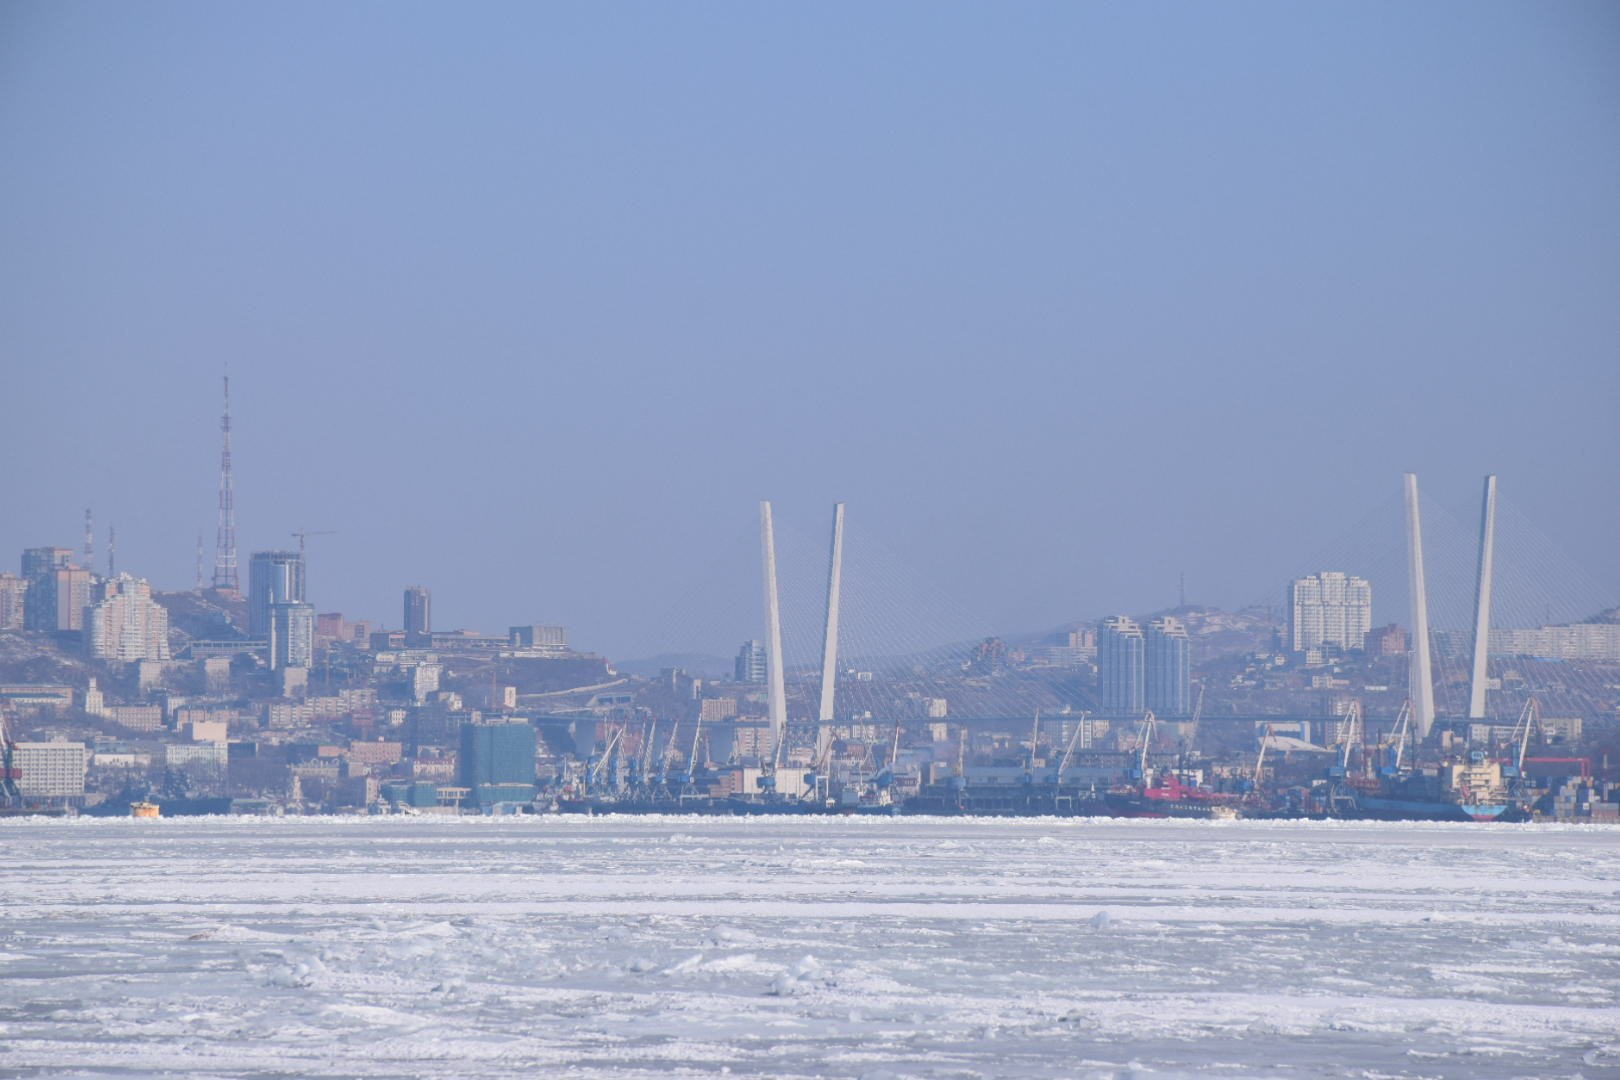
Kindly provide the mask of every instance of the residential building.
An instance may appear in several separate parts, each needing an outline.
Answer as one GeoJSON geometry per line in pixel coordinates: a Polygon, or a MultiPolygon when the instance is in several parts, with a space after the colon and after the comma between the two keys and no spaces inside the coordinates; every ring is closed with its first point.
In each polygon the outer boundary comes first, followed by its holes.
{"type": "Polygon", "coordinates": [[[509,627],[509,644],[513,649],[564,651],[569,647],[565,627],[554,625],[524,625],[509,627]]]}
{"type": "Polygon", "coordinates": [[[69,801],[82,799],[89,754],[85,744],[65,742],[16,743],[14,747],[13,765],[20,773],[17,782],[19,792],[26,799],[34,800],[69,801]]]}
{"type": "Polygon", "coordinates": [[[29,583],[53,570],[72,565],[72,550],[55,546],[26,549],[22,552],[21,567],[21,577],[29,583]]]}
{"type": "Polygon", "coordinates": [[[89,607],[85,616],[85,643],[87,653],[93,658],[118,662],[165,661],[170,658],[168,635],[169,627],[167,609],[152,600],[149,582],[121,573],[117,578],[102,581],[95,591],[98,598],[89,607]]]}
{"type": "Polygon", "coordinates": [[[424,647],[431,643],[431,595],[428,589],[418,584],[405,588],[403,596],[403,623],[407,647],[424,647]]]}
{"type": "Polygon", "coordinates": [[[28,589],[28,582],[26,578],[7,572],[0,572],[0,629],[23,629],[25,625],[26,598],[28,589]]]}
{"type": "Polygon", "coordinates": [[[537,746],[535,728],[526,720],[495,721],[462,723],[459,734],[458,783],[469,790],[470,798],[475,805],[486,806],[498,802],[527,801],[533,797],[536,786],[537,746]]]}
{"type": "Polygon", "coordinates": [[[313,605],[300,602],[271,604],[268,631],[270,668],[274,670],[289,668],[309,668],[313,662],[315,613],[313,605]]]}
{"type": "Polygon", "coordinates": [[[305,569],[303,557],[297,551],[262,551],[253,553],[250,559],[248,605],[249,637],[258,640],[269,640],[273,605],[305,602],[305,569]]]}
{"type": "Polygon", "coordinates": [[[1098,629],[1097,642],[1101,705],[1105,713],[1115,715],[1141,714],[1145,707],[1145,639],[1139,625],[1126,615],[1117,615],[1103,620],[1098,629]]]}
{"type": "Polygon", "coordinates": [[[1369,631],[1364,640],[1364,650],[1371,656],[1404,656],[1408,650],[1407,634],[1401,627],[1392,623],[1369,631]]]}
{"type": "Polygon", "coordinates": [[[749,640],[741,646],[734,664],[734,680],[739,683],[765,684],[767,675],[767,660],[766,651],[761,641],[749,640]]]}
{"type": "Polygon", "coordinates": [[[1145,632],[1145,706],[1159,716],[1184,716],[1190,714],[1192,707],[1190,685],[1190,643],[1184,624],[1176,617],[1164,616],[1151,620],[1145,632]]]}
{"type": "Polygon", "coordinates": [[[1366,634],[1371,630],[1372,591],[1370,583],[1361,578],[1334,571],[1325,571],[1293,581],[1289,589],[1289,618],[1290,647],[1295,653],[1329,646],[1344,650],[1358,650],[1364,647],[1366,634]]]}
{"type": "Polygon", "coordinates": [[[1620,623],[1576,623],[1565,625],[1550,625],[1535,629],[1509,629],[1491,630],[1489,637],[1489,653],[1499,655],[1519,655],[1541,659],[1575,661],[1620,662],[1620,623]]]}

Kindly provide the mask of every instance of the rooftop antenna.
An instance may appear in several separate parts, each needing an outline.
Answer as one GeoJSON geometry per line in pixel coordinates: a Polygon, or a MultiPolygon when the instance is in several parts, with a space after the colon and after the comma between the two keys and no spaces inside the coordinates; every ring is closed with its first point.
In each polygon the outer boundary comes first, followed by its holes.
{"type": "Polygon", "coordinates": [[[198,534],[196,544],[196,555],[195,588],[199,593],[205,588],[204,569],[204,544],[202,534],[198,534]]]}
{"type": "Polygon", "coordinates": [[[115,527],[109,524],[108,551],[108,577],[112,578],[116,577],[116,540],[115,527]]]}
{"type": "Polygon", "coordinates": [[[1179,573],[1179,602],[1178,607],[1182,609],[1186,609],[1185,573],[1183,571],[1179,573]]]}
{"type": "Polygon", "coordinates": [[[212,583],[216,590],[233,593],[239,592],[239,582],[234,515],[234,489],[232,469],[229,374],[223,376],[224,408],[220,423],[222,442],[219,487],[218,521],[215,566],[212,583]]]}
{"type": "Polygon", "coordinates": [[[83,549],[84,565],[86,569],[94,570],[94,562],[93,517],[91,508],[86,508],[84,516],[84,540],[83,549]]]}

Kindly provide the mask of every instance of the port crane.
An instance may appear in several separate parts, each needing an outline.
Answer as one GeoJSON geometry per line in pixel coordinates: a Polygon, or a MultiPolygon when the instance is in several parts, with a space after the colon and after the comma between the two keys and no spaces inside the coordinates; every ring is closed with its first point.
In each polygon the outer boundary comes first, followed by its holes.
{"type": "Polygon", "coordinates": [[[1392,734],[1393,744],[1392,757],[1386,753],[1386,762],[1379,768],[1380,776],[1384,778],[1392,778],[1400,776],[1404,768],[1404,758],[1411,725],[1412,707],[1409,699],[1403,703],[1392,734]]]}
{"type": "Polygon", "coordinates": [[[1156,729],[1156,719],[1153,711],[1147,710],[1139,729],[1139,758],[1135,778],[1140,780],[1145,787],[1152,781],[1148,771],[1148,755],[1156,729]]]}
{"type": "Polygon", "coordinates": [[[22,797],[17,781],[21,779],[21,773],[14,763],[15,742],[10,727],[5,709],[0,707],[0,807],[13,807],[21,804],[22,797]]]}
{"type": "Polygon", "coordinates": [[[1071,760],[1075,749],[1088,722],[1089,712],[1082,711],[1056,768],[1053,781],[1053,810],[1057,811],[1064,807],[1072,810],[1073,798],[1062,793],[1063,776],[1071,760]]]}

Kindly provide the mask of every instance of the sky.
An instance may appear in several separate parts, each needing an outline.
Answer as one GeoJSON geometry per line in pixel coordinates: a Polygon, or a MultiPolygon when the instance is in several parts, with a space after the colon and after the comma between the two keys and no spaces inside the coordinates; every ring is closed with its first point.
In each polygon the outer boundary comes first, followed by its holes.
{"type": "Polygon", "coordinates": [[[758,500],[773,499],[795,588],[812,597],[833,501],[848,503],[850,558],[871,556],[897,638],[1010,633],[1175,603],[1182,573],[1190,600],[1229,607],[1281,598],[1286,580],[1397,495],[1406,470],[1465,521],[1485,472],[1591,590],[1594,610],[1620,598],[1620,8],[1610,3],[829,3],[11,3],[0,16],[0,553],[82,542],[84,508],[94,509],[100,558],[115,526],[119,566],[166,588],[191,587],[198,534],[214,562],[222,375],[231,376],[239,558],[309,536],[309,598],[317,608],[398,625],[404,585],[431,587],[436,628],[564,622],[576,645],[622,659],[680,650],[727,654],[760,631],[758,500]]]}

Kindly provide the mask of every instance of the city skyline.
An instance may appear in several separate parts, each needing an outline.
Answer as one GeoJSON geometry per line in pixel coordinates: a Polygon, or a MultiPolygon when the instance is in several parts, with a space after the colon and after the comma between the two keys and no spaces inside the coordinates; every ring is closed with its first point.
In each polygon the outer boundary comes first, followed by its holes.
{"type": "Polygon", "coordinates": [[[242,558],[309,532],[310,597],[322,608],[390,620],[405,583],[429,584],[441,626],[556,621],[607,653],[634,657],[681,646],[694,597],[714,616],[700,647],[724,656],[757,630],[752,504],[776,499],[783,533],[819,534],[822,505],[849,502],[852,547],[880,540],[958,611],[959,637],[1172,606],[1180,573],[1198,603],[1279,603],[1290,575],[1334,568],[1371,577],[1394,606],[1384,570],[1313,559],[1412,470],[1466,523],[1479,475],[1500,473],[1506,500],[1566,550],[1597,610],[1616,599],[1616,368],[1620,147],[1615,15],[1601,4],[1534,8],[1485,4],[1352,16],[1347,8],[1150,11],[1050,10],[1020,22],[969,9],[905,7],[837,19],[811,12],[667,13],[623,26],[595,16],[495,6],[481,23],[399,8],[385,49],[365,13],[191,8],[168,20],[16,4],[0,34],[0,133],[13,148],[0,218],[13,257],[0,270],[0,321],[15,415],[0,434],[0,550],[78,542],[84,509],[117,530],[119,564],[169,590],[194,580],[195,538],[218,528],[220,375],[231,374],[235,529],[242,558]]]}

